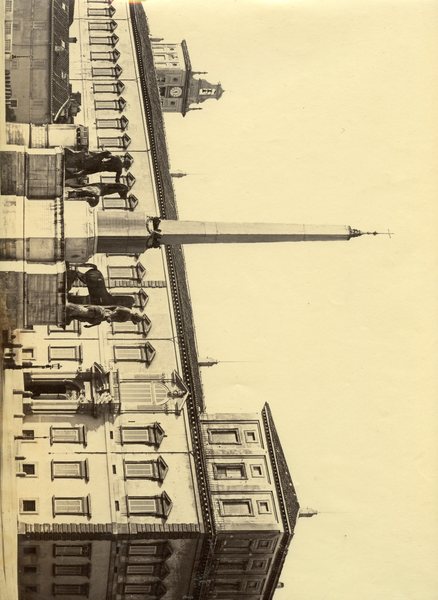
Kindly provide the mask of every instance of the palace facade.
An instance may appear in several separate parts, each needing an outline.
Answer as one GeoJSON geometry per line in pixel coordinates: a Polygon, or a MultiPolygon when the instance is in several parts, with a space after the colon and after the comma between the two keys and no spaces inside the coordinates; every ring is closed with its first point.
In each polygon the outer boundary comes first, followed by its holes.
{"type": "MultiPolygon", "coordinates": [[[[241,600],[269,600],[275,592],[299,512],[295,491],[268,404],[260,414],[209,414],[206,409],[200,374],[192,311],[182,248],[178,244],[140,252],[129,234],[121,241],[120,232],[134,213],[178,219],[161,111],[187,112],[190,104],[221,95],[222,87],[193,77],[186,45],[151,41],[143,5],[119,0],[34,1],[43,16],[26,20],[20,0],[8,4],[12,28],[32,45],[33,37],[22,31],[40,21],[61,27],[63,34],[59,41],[52,28],[44,39],[47,101],[36,119],[36,105],[22,107],[13,101],[21,88],[21,63],[10,77],[8,143],[2,155],[13,176],[2,177],[2,199],[10,208],[4,223],[9,235],[1,248],[10,327],[6,360],[8,400],[14,404],[13,422],[18,546],[19,597],[23,600],[55,598],[106,600],[204,599],[241,600]],[[60,319],[66,261],[81,263],[89,258],[104,275],[110,294],[132,296],[136,310],[146,316],[141,323],[104,323],[94,328],[75,321],[63,327],[60,319]],[[131,161],[120,180],[130,188],[126,197],[104,196],[97,209],[67,198],[63,148],[105,150],[131,161]],[[48,85],[58,56],[67,61],[64,95],[48,85]],[[93,246],[96,223],[104,234],[93,246]],[[12,223],[11,214],[22,215],[12,223]]],[[[87,183],[114,183],[111,173],[90,174],[87,183]]],[[[71,293],[82,297],[88,291],[77,281],[71,293]]],[[[11,64],[18,42],[11,39],[11,64]]]]}

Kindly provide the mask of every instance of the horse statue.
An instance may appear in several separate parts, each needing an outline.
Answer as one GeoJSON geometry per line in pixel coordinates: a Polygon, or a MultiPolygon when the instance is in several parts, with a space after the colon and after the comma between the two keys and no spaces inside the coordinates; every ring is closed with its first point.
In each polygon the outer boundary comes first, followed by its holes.
{"type": "Polygon", "coordinates": [[[129,295],[113,295],[108,292],[103,274],[98,270],[96,265],[91,263],[86,263],[82,266],[90,267],[85,273],[81,273],[77,268],[73,269],[68,268],[67,275],[67,291],[69,292],[73,286],[75,281],[78,280],[85,284],[89,292],[89,296],[78,296],[68,293],[67,300],[73,304],[82,304],[102,306],[122,306],[131,309],[134,304],[134,298],[129,295]]]}

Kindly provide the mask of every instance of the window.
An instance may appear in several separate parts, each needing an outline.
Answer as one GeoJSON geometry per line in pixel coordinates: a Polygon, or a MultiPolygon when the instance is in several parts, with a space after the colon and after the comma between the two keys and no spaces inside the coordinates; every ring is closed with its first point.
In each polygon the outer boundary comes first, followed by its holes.
{"type": "Polygon", "coordinates": [[[246,473],[244,464],[235,464],[230,463],[226,464],[213,464],[214,477],[217,479],[246,479],[246,473]]]}
{"type": "Polygon", "coordinates": [[[95,93],[115,93],[120,95],[124,91],[125,85],[119,80],[115,82],[109,82],[93,83],[93,89],[95,93]]]}
{"type": "Polygon", "coordinates": [[[92,77],[105,77],[118,78],[121,74],[123,70],[117,63],[114,67],[92,67],[92,77]]]}
{"type": "Polygon", "coordinates": [[[25,473],[26,476],[35,477],[37,474],[37,468],[36,463],[22,463],[20,468],[21,472],[25,473]]]}
{"type": "Polygon", "coordinates": [[[90,563],[80,564],[58,564],[54,563],[53,566],[53,576],[80,576],[89,577],[90,575],[91,566],[90,563]]]}
{"type": "Polygon", "coordinates": [[[148,366],[152,363],[154,356],[155,358],[156,351],[150,343],[146,342],[145,344],[136,346],[114,346],[114,361],[119,362],[125,361],[132,362],[140,362],[145,364],[148,366]]]}
{"type": "Polygon", "coordinates": [[[157,460],[143,461],[124,461],[124,467],[125,479],[149,479],[159,481],[163,481],[168,471],[168,466],[160,456],[157,460]]]}
{"type": "Polygon", "coordinates": [[[263,477],[264,473],[263,472],[263,467],[260,465],[251,465],[251,475],[254,477],[263,477]]]}
{"type": "Polygon", "coordinates": [[[36,546],[24,546],[22,549],[23,555],[28,556],[34,556],[38,554],[38,547],[36,546]]]}
{"type": "Polygon", "coordinates": [[[238,429],[214,429],[208,431],[210,444],[239,444],[240,442],[238,429]]]}
{"type": "Polygon", "coordinates": [[[129,121],[124,115],[120,118],[112,119],[96,119],[96,127],[99,129],[118,129],[124,131],[128,126],[129,121]]]}
{"type": "Polygon", "coordinates": [[[35,565],[25,565],[23,568],[24,575],[25,574],[36,574],[37,572],[37,566],[35,565]]]}
{"type": "Polygon", "coordinates": [[[78,478],[88,480],[88,462],[85,458],[85,460],[75,461],[51,461],[51,473],[52,479],[59,478],[78,478]]]}
{"type": "Polygon", "coordinates": [[[52,589],[52,595],[69,595],[88,596],[89,588],[89,584],[58,584],[54,583],[52,589]]]}
{"type": "Polygon", "coordinates": [[[55,557],[60,556],[68,556],[91,557],[91,544],[75,544],[54,544],[53,552],[55,557]]]}
{"type": "Polygon", "coordinates": [[[217,570],[222,572],[233,571],[245,571],[248,564],[248,560],[236,558],[220,558],[217,564],[217,570]]]}
{"type": "Polygon", "coordinates": [[[114,34],[110,36],[90,36],[90,44],[95,45],[106,45],[114,47],[116,46],[119,40],[118,36],[114,34]]]}
{"type": "Polygon", "coordinates": [[[98,136],[98,144],[100,148],[105,147],[105,149],[112,148],[121,148],[125,149],[130,145],[131,139],[126,133],[122,136],[110,137],[102,137],[98,136]]]}
{"type": "Polygon", "coordinates": [[[84,497],[53,497],[52,499],[53,515],[68,515],[73,514],[90,516],[91,511],[90,508],[90,496],[84,497]]]}
{"type": "Polygon", "coordinates": [[[123,199],[115,197],[104,197],[102,201],[103,206],[104,210],[113,209],[127,210],[134,211],[138,204],[138,198],[131,193],[126,199],[123,199]]]}
{"type": "Polygon", "coordinates": [[[126,105],[125,99],[121,95],[119,98],[112,100],[95,100],[95,110],[115,110],[121,112],[125,109],[126,105]]]}
{"type": "Polygon", "coordinates": [[[22,359],[25,360],[33,360],[34,358],[34,348],[23,348],[21,351],[22,359]]]}
{"type": "Polygon", "coordinates": [[[75,361],[82,362],[82,345],[76,345],[74,346],[49,346],[48,351],[48,358],[49,362],[54,361],[75,361]]]}
{"type": "Polygon", "coordinates": [[[256,549],[272,551],[275,540],[265,540],[261,539],[263,540],[258,540],[256,545],[256,549]]]}
{"type": "Polygon", "coordinates": [[[138,263],[134,266],[108,267],[108,277],[110,286],[117,285],[117,282],[122,279],[125,280],[131,280],[134,282],[141,282],[146,274],[146,270],[141,263],[138,263]]]}
{"type": "Polygon", "coordinates": [[[246,431],[244,432],[245,436],[245,439],[247,443],[253,443],[258,441],[258,439],[256,431],[246,431]]]}
{"type": "Polygon", "coordinates": [[[20,499],[19,503],[20,509],[20,513],[25,514],[23,513],[27,513],[36,514],[38,511],[38,500],[36,499],[20,499]]]}
{"type": "MultiPolygon", "coordinates": [[[[144,309],[149,299],[148,295],[143,291],[145,290],[140,290],[139,292],[131,293],[127,294],[134,297],[134,303],[133,307],[136,308],[144,309]]],[[[116,296],[121,294],[115,293],[112,295],[116,296]]]]}
{"type": "Polygon", "coordinates": [[[267,501],[258,500],[257,503],[258,510],[259,514],[268,514],[272,512],[271,510],[270,503],[267,501]]]}
{"type": "Polygon", "coordinates": [[[112,323],[112,330],[113,334],[123,334],[127,333],[136,335],[137,334],[141,335],[146,336],[150,330],[152,326],[151,322],[144,314],[145,321],[138,323],[127,322],[125,323],[112,323]]]}
{"type": "Polygon", "coordinates": [[[97,16],[102,17],[100,16],[112,17],[115,13],[115,9],[113,6],[109,6],[104,8],[105,7],[88,8],[87,13],[87,15],[93,17],[93,16],[97,16]]]}
{"type": "Polygon", "coordinates": [[[123,403],[130,402],[138,403],[137,410],[145,409],[149,406],[158,405],[162,405],[168,402],[171,395],[169,388],[157,381],[149,382],[151,381],[132,380],[128,381],[120,381],[120,397],[123,403]]]}
{"type": "Polygon", "coordinates": [[[171,555],[172,551],[170,546],[168,542],[158,542],[153,544],[149,543],[142,544],[138,543],[133,544],[128,546],[128,556],[142,556],[147,557],[149,556],[166,558],[171,555]]]}
{"type": "Polygon", "coordinates": [[[104,61],[110,61],[114,63],[115,63],[119,60],[120,56],[120,52],[117,50],[113,50],[109,51],[91,51],[90,56],[91,60],[104,61]]]}
{"type": "Polygon", "coordinates": [[[266,571],[268,566],[269,561],[267,560],[256,559],[251,561],[250,568],[252,570],[266,571]]]}
{"type": "Polygon", "coordinates": [[[80,332],[80,324],[79,322],[74,320],[70,325],[66,325],[65,328],[58,327],[53,325],[48,325],[48,333],[49,335],[55,333],[74,333],[79,334],[80,332]]]}
{"type": "Polygon", "coordinates": [[[24,588],[24,590],[26,594],[37,593],[38,591],[38,586],[36,585],[25,585],[24,588]]]}
{"type": "MultiPolygon", "coordinates": [[[[132,173],[128,172],[126,176],[122,175],[120,178],[120,183],[122,183],[126,185],[131,189],[135,183],[136,180],[132,173]]],[[[101,175],[100,179],[101,183],[115,183],[115,175],[111,176],[112,175],[101,175]]],[[[124,155],[127,156],[131,156],[128,154],[124,155]]]]}
{"type": "Polygon", "coordinates": [[[86,446],[86,432],[84,426],[79,426],[75,427],[50,427],[50,443],[80,443],[86,446]]]}
{"type": "Polygon", "coordinates": [[[153,575],[158,574],[157,571],[159,572],[160,568],[160,563],[152,563],[148,564],[128,564],[126,568],[126,575],[153,575]]]}
{"type": "Polygon", "coordinates": [[[228,499],[219,501],[220,507],[220,511],[223,516],[251,516],[254,514],[253,512],[251,500],[235,500],[228,499]]]}
{"type": "Polygon", "coordinates": [[[18,107],[18,103],[17,99],[11,99],[9,102],[10,107],[12,108],[16,108],[18,107]]]}
{"type": "Polygon", "coordinates": [[[88,25],[89,31],[110,31],[110,32],[114,31],[117,27],[117,23],[113,20],[105,22],[104,21],[90,22],[89,23],[88,25]]]}
{"type": "Polygon", "coordinates": [[[135,515],[148,515],[163,518],[167,518],[172,508],[172,503],[165,491],[161,495],[153,496],[126,496],[128,516],[135,515]]]}
{"type": "Polygon", "coordinates": [[[263,581],[261,580],[248,580],[250,581],[246,581],[246,585],[245,589],[251,591],[259,591],[262,585],[263,581]]]}
{"type": "Polygon", "coordinates": [[[121,444],[131,443],[153,445],[151,446],[159,447],[166,434],[159,423],[154,423],[154,424],[141,427],[121,426],[121,444]]]}
{"type": "Polygon", "coordinates": [[[241,581],[237,580],[232,580],[226,579],[228,580],[215,580],[213,583],[213,589],[219,591],[239,591],[241,588],[241,581]]]}
{"type": "Polygon", "coordinates": [[[27,429],[23,429],[22,432],[22,436],[24,440],[33,440],[35,439],[34,430],[27,429]]]}

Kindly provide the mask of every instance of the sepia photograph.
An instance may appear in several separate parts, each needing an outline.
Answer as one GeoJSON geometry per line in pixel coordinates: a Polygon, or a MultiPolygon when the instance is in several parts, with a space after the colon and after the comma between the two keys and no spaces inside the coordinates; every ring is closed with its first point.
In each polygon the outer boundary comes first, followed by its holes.
{"type": "Polygon", "coordinates": [[[438,220],[438,3],[433,0],[0,0],[0,412],[0,599],[9,600],[438,600],[438,249],[435,232],[438,220]]]}

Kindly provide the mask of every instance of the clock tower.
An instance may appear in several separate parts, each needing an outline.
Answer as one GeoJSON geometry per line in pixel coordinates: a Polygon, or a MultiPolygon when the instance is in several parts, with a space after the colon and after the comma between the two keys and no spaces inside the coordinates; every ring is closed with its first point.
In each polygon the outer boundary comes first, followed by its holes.
{"type": "Polygon", "coordinates": [[[181,43],[168,43],[160,39],[152,39],[151,42],[161,103],[163,112],[177,112],[185,116],[188,111],[201,109],[190,105],[199,104],[210,98],[219,99],[224,93],[220,83],[212,84],[204,79],[198,78],[194,75],[202,75],[206,72],[193,72],[186,42],[184,39],[181,43]]]}

